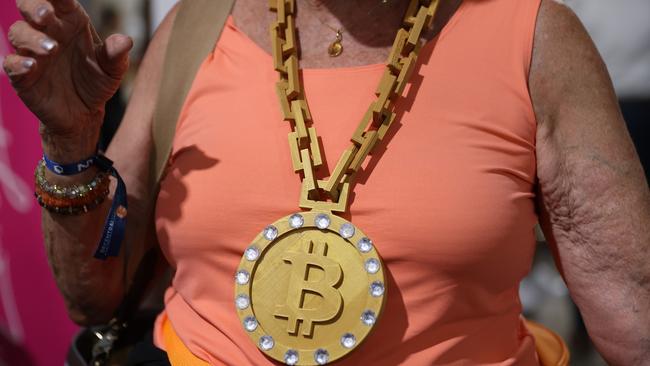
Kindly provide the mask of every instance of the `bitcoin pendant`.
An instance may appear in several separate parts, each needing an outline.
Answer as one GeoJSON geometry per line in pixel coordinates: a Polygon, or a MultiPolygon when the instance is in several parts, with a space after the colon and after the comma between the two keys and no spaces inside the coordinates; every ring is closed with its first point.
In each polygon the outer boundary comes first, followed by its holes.
{"type": "Polygon", "coordinates": [[[381,313],[386,295],[383,265],[370,239],[346,220],[327,212],[311,211],[290,215],[266,227],[246,249],[235,276],[235,304],[238,315],[246,332],[261,351],[274,359],[289,365],[322,365],[336,360],[348,354],[368,336],[381,313]]]}

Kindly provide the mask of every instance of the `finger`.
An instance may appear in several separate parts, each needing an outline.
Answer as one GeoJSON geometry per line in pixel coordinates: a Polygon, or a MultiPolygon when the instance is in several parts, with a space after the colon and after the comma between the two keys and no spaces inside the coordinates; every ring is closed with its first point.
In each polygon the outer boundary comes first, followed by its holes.
{"type": "Polygon", "coordinates": [[[26,21],[18,21],[10,27],[8,34],[8,38],[10,42],[20,55],[27,55],[46,56],[55,53],[58,47],[58,43],[43,33],[33,28],[26,21]]]}
{"type": "Polygon", "coordinates": [[[95,45],[100,45],[102,44],[102,40],[98,33],[92,24],[92,23],[89,22],[89,28],[92,40],[95,45]]]}
{"type": "Polygon", "coordinates": [[[89,17],[81,5],[75,0],[16,0],[17,5],[24,18],[35,28],[44,31],[52,37],[57,39],[63,43],[69,38],[77,34],[78,31],[89,24],[89,17]]]}
{"type": "Polygon", "coordinates": [[[17,0],[17,5],[24,19],[34,28],[50,35],[50,37],[54,38],[63,33],[63,22],[55,14],[52,4],[44,0],[17,0]]]}
{"type": "Polygon", "coordinates": [[[107,38],[103,45],[97,50],[97,56],[98,64],[106,74],[113,78],[120,79],[126,71],[128,67],[129,52],[133,46],[133,42],[131,38],[127,36],[118,34],[114,34],[107,38]]]}
{"type": "Polygon", "coordinates": [[[16,3],[17,7],[24,19],[36,27],[41,28],[45,26],[48,21],[51,21],[54,16],[54,9],[51,3],[44,0],[17,0],[16,3]]]}
{"type": "MultiPolygon", "coordinates": [[[[48,0],[48,3],[54,8],[55,16],[63,21],[63,26],[60,32],[57,33],[55,37],[63,44],[66,44],[68,40],[75,37],[79,31],[89,28],[91,31],[94,30],[87,13],[77,0],[48,0]]],[[[93,42],[97,44],[101,43],[100,39],[93,42]]],[[[22,0],[25,1],[44,1],[42,0],[22,0]]]]}
{"type": "Polygon", "coordinates": [[[3,69],[9,78],[13,86],[17,89],[26,85],[33,77],[37,68],[37,61],[33,58],[14,54],[10,54],[4,58],[3,65],[3,69]]]}
{"type": "Polygon", "coordinates": [[[76,12],[83,12],[85,15],[85,12],[77,0],[48,0],[54,7],[58,13],[65,14],[76,12]]]}

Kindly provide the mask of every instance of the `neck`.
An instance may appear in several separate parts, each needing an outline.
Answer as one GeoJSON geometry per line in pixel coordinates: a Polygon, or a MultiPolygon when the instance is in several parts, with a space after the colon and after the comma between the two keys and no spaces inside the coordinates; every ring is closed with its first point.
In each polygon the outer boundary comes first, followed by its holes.
{"type": "MultiPolygon", "coordinates": [[[[349,0],[296,0],[298,10],[297,15],[298,19],[302,16],[310,21],[311,28],[321,32],[327,30],[332,32],[330,28],[342,30],[346,35],[352,37],[360,43],[370,47],[387,47],[393,44],[396,30],[401,27],[403,18],[409,4],[410,0],[349,0]]],[[[445,24],[460,4],[461,0],[441,0],[433,28],[425,34],[425,37],[430,38],[436,35],[445,24]]]]}
{"type": "MultiPolygon", "coordinates": [[[[402,25],[402,20],[410,0],[388,0],[386,4],[379,0],[296,0],[296,22],[300,46],[302,67],[339,67],[378,63],[384,61],[393,42],[397,31],[402,25]],[[335,39],[336,29],[342,30],[344,51],[340,57],[333,58],[327,57],[326,50],[330,43],[335,39]]],[[[261,47],[270,53],[268,25],[276,19],[276,14],[269,11],[266,5],[267,0],[236,0],[233,12],[236,24],[261,47]]],[[[433,29],[423,34],[424,38],[431,39],[440,31],[457,8],[462,0],[441,0],[438,11],[433,23],[433,29]]]]}

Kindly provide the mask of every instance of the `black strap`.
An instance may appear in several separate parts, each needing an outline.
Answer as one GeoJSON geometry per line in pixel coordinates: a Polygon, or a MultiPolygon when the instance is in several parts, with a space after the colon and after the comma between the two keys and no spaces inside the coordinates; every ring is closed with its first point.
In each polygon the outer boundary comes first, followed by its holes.
{"type": "Polygon", "coordinates": [[[154,277],[156,264],[160,256],[160,252],[158,247],[154,247],[149,249],[142,259],[134,276],[133,281],[123,301],[115,314],[115,318],[118,323],[122,324],[129,321],[132,316],[137,312],[140,303],[145,293],[146,288],[153,278],[154,277]]]}

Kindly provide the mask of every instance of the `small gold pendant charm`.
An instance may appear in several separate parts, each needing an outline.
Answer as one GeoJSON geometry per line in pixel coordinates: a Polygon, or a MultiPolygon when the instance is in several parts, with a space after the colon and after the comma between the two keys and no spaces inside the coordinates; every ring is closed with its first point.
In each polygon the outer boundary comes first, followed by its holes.
{"type": "Polygon", "coordinates": [[[360,230],[344,219],[324,211],[310,211],[287,216],[266,227],[246,249],[235,276],[235,302],[237,313],[246,332],[261,351],[271,358],[289,365],[321,365],[335,361],[355,349],[370,333],[382,311],[386,296],[385,281],[382,262],[371,240],[360,230]]]}
{"type": "Polygon", "coordinates": [[[342,38],[342,34],[340,30],[336,32],[336,40],[329,45],[328,49],[328,53],[330,57],[336,57],[340,55],[343,51],[342,38]]]}

